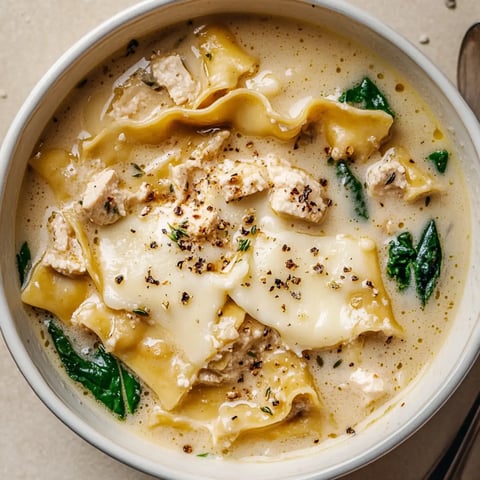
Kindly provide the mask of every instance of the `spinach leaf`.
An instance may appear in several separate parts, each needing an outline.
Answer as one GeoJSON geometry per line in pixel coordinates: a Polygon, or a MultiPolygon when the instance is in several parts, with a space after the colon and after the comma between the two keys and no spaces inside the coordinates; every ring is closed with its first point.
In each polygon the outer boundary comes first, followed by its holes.
{"type": "Polygon", "coordinates": [[[358,216],[365,219],[369,218],[368,210],[361,182],[357,179],[348,166],[344,160],[336,162],[336,176],[340,179],[342,184],[346,189],[351,191],[353,195],[354,205],[354,210],[358,216]]]}
{"type": "Polygon", "coordinates": [[[424,306],[431,295],[436,285],[441,270],[442,256],[442,251],[436,227],[435,221],[432,219],[427,225],[424,230],[417,246],[417,252],[414,264],[414,272],[416,283],[417,294],[424,306]]]}
{"type": "Polygon", "coordinates": [[[19,275],[20,282],[21,286],[23,286],[29,271],[31,267],[31,253],[27,242],[25,241],[21,246],[18,254],[16,254],[16,258],[17,268],[19,275]]]}
{"type": "Polygon", "coordinates": [[[415,249],[413,245],[411,232],[405,232],[401,234],[389,243],[389,258],[387,264],[387,274],[396,280],[398,285],[399,290],[403,290],[410,285],[411,270],[413,268],[417,294],[424,308],[435,287],[441,270],[442,256],[442,250],[436,227],[435,221],[431,219],[422,233],[421,237],[415,249]]]}
{"type": "Polygon", "coordinates": [[[122,419],[125,418],[126,411],[124,398],[123,387],[127,401],[128,410],[133,413],[139,401],[141,388],[137,380],[123,368],[115,357],[105,351],[103,345],[100,345],[96,352],[90,357],[82,357],[75,351],[70,342],[60,327],[59,328],[51,319],[48,324],[48,331],[67,373],[73,380],[77,381],[87,388],[94,396],[108,408],[122,419]]]}
{"type": "Polygon", "coordinates": [[[449,157],[449,154],[447,150],[436,150],[427,156],[427,159],[431,160],[433,162],[437,169],[437,171],[443,174],[445,172],[447,165],[449,157]]]}
{"type": "Polygon", "coordinates": [[[382,110],[394,117],[396,116],[390,107],[386,98],[372,81],[368,77],[364,77],[360,83],[342,93],[339,99],[340,102],[347,103],[369,110],[382,110]]]}
{"type": "Polygon", "coordinates": [[[140,400],[141,391],[141,387],[139,383],[135,377],[131,373],[121,366],[120,368],[124,390],[126,403],[129,412],[133,414],[137,407],[140,400]]]}
{"type": "Polygon", "coordinates": [[[389,256],[387,266],[387,274],[392,278],[396,280],[400,291],[410,287],[411,271],[412,264],[416,257],[416,251],[413,245],[412,235],[408,232],[403,232],[395,239],[389,243],[389,256]]]}

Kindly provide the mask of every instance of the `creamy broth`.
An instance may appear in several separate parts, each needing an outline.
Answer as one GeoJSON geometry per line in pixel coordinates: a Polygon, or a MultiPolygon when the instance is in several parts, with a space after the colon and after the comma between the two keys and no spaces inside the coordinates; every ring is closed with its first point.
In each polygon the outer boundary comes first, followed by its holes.
{"type": "MultiPolygon", "coordinates": [[[[108,308],[136,313],[137,331],[154,322],[160,312],[142,311],[148,301],[171,312],[171,296],[160,303],[149,298],[150,292],[190,269],[199,276],[189,293],[182,283],[178,304],[196,302],[203,289],[211,289],[212,303],[225,310],[222,287],[217,291],[208,275],[233,271],[253,252],[268,252],[282,242],[284,252],[275,257],[292,269],[292,276],[259,281],[293,303],[254,303],[251,295],[267,295],[255,283],[255,268],[227,293],[242,310],[271,318],[271,309],[278,307],[277,318],[305,300],[307,277],[301,279],[299,261],[288,256],[307,238],[320,239],[341,234],[351,238],[367,237],[375,243],[382,286],[379,294],[393,315],[391,324],[374,324],[319,348],[295,327],[295,332],[276,337],[268,324],[274,347],[245,352],[246,374],[238,364],[237,381],[231,382],[225,400],[219,400],[213,384],[197,385],[201,370],[238,339],[223,332],[216,347],[193,342],[190,336],[198,326],[172,327],[171,334],[196,369],[189,380],[176,378],[176,389],[184,381],[187,385],[173,410],[162,405],[155,387],[139,373],[143,390],[139,409],[124,423],[163,445],[197,455],[272,456],[321,444],[324,440],[354,433],[358,425],[382,405],[396,396],[419,374],[442,344],[460,299],[470,244],[469,205],[461,171],[446,130],[408,83],[393,67],[355,42],[324,29],[277,18],[248,16],[229,16],[194,20],[156,36],[131,42],[127,48],[92,72],[79,84],[45,130],[25,178],[17,226],[18,245],[28,241],[34,267],[42,263],[51,238],[47,226],[53,211],[64,210],[85,253],[88,244],[92,252],[85,274],[69,273],[67,278],[83,278],[88,292],[107,289],[108,308]],[[344,189],[329,158],[335,151],[325,126],[326,107],[308,107],[313,98],[326,98],[334,112],[340,112],[336,100],[364,77],[370,78],[385,95],[396,116],[386,138],[364,158],[352,154],[350,168],[363,185],[369,168],[391,148],[404,148],[417,167],[431,179],[433,187],[409,202],[393,190],[380,196],[366,193],[369,220],[358,218],[353,211],[353,192],[344,189]],[[205,66],[198,42],[210,26],[225,26],[244,55],[255,60],[230,86],[216,90],[201,104],[185,103],[175,106],[171,89],[157,86],[148,62],[177,53],[193,79],[203,78],[205,66]],[[413,282],[403,293],[386,273],[390,242],[403,232],[411,231],[415,245],[429,220],[435,220],[443,252],[442,271],[432,295],[422,308],[413,282]],[[244,87],[259,94],[254,98],[246,95],[242,102],[254,104],[261,95],[282,118],[297,118],[305,109],[313,112],[296,134],[283,137],[255,132],[256,118],[235,120],[232,111],[219,121],[203,120],[175,121],[160,134],[144,133],[146,124],[170,108],[212,110],[232,92],[244,87]],[[172,172],[178,166],[194,160],[198,148],[224,131],[231,133],[215,151],[208,167],[192,166],[213,185],[207,201],[221,217],[221,228],[215,223],[215,240],[201,242],[211,234],[201,226],[194,235],[192,221],[182,224],[189,201],[197,192],[181,192],[172,172]],[[86,205],[84,192],[90,179],[109,169],[114,171],[129,194],[138,194],[144,181],[152,185],[155,195],[134,205],[106,226],[95,220],[83,224],[74,215],[86,205]],[[286,169],[288,179],[305,172],[320,185],[326,206],[320,221],[273,211],[274,170],[286,169]],[[192,413],[199,405],[236,404],[247,397],[263,414],[258,423],[234,435],[192,413]],[[221,184],[215,165],[248,161],[268,172],[267,187],[227,202],[223,196],[232,183],[221,184]],[[275,403],[274,388],[264,381],[272,353],[275,349],[289,353],[295,366],[285,366],[285,372],[301,371],[297,394],[275,403]],[[133,269],[142,269],[150,290],[122,299],[120,284],[129,280],[123,264],[129,250],[133,269]],[[151,258],[132,248],[142,244],[149,256],[158,241],[175,259],[171,275],[156,269],[154,264],[141,263],[151,258]],[[437,149],[449,151],[448,168],[442,175],[426,157],[437,149]],[[59,173],[66,185],[55,189],[45,172],[59,173]],[[148,243],[133,240],[137,226],[148,243]],[[273,421],[285,401],[282,421],[273,421]],[[177,207],[176,213],[165,213],[165,205],[177,207]],[[218,229],[228,232],[220,240],[218,229]],[[146,95],[137,102],[139,89],[146,95]],[[245,386],[237,384],[241,373],[245,386]],[[158,222],[147,222],[156,214],[158,222]],[[244,293],[255,287],[255,294],[244,293]]],[[[87,352],[99,338],[89,332],[87,313],[76,311],[74,324],[63,327],[81,351],[87,352]]],[[[29,311],[47,345],[52,346],[44,322],[44,311],[29,311]]],[[[104,342],[107,350],[117,355],[122,337],[104,342]]],[[[234,313],[236,332],[241,330],[242,313],[234,313]]],[[[204,82],[196,93],[198,99],[210,86],[204,82]]],[[[323,271],[324,266],[313,257],[309,261],[323,271]]],[[[319,292],[319,303],[329,304],[329,299],[319,292]]],[[[368,260],[358,261],[367,268],[377,268],[368,260]]],[[[351,273],[347,264],[340,283],[351,273]]],[[[121,352],[130,361],[130,349],[121,352]]],[[[53,362],[59,362],[51,347],[53,362]]]]}

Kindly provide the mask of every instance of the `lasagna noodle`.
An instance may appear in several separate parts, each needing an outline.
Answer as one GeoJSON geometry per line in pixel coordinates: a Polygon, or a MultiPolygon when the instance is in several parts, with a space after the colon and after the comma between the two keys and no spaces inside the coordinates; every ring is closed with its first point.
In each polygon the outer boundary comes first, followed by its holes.
{"type": "MultiPolygon", "coordinates": [[[[175,343],[170,334],[159,323],[152,323],[141,317],[128,312],[110,309],[102,301],[98,295],[93,295],[84,302],[73,314],[73,323],[82,325],[95,332],[107,349],[121,360],[130,368],[156,393],[163,408],[167,411],[175,407],[192,387],[197,373],[200,367],[189,360],[184,352],[175,348],[175,343]]],[[[223,308],[219,321],[228,320],[238,327],[243,322],[244,312],[231,303],[227,303],[223,308]]]]}
{"type": "Polygon", "coordinates": [[[249,258],[250,266],[249,273],[246,281],[229,290],[229,295],[248,313],[262,323],[276,329],[289,347],[300,354],[303,350],[328,347],[351,341],[362,333],[383,331],[386,335],[401,334],[401,328],[394,319],[390,301],[383,284],[374,242],[367,238],[355,238],[344,235],[316,237],[292,231],[262,232],[257,235],[249,258]]]}
{"type": "Polygon", "coordinates": [[[263,94],[243,88],[237,88],[217,100],[208,107],[199,109],[189,109],[181,107],[173,107],[163,110],[157,115],[144,121],[119,120],[91,139],[85,140],[83,144],[83,153],[88,158],[109,157],[108,152],[117,151],[128,148],[130,143],[157,143],[169,135],[177,123],[198,127],[213,127],[227,124],[246,135],[265,136],[272,136],[282,140],[294,139],[308,123],[317,122],[321,125],[322,129],[336,159],[348,156],[364,160],[377,150],[388,135],[393,121],[391,116],[381,110],[362,110],[343,103],[324,98],[309,99],[294,117],[274,111],[268,100],[263,94]]]}
{"type": "Polygon", "coordinates": [[[72,314],[90,293],[89,280],[87,276],[81,276],[73,278],[62,275],[40,261],[34,268],[27,284],[23,290],[21,296],[21,300],[25,303],[35,307],[44,309],[54,314],[64,323],[70,325],[72,314]]]}
{"type": "Polygon", "coordinates": [[[195,108],[208,106],[214,100],[237,86],[241,77],[248,73],[253,73],[257,62],[255,58],[249,55],[240,48],[231,32],[223,27],[213,25],[203,27],[199,33],[199,50],[202,56],[203,64],[203,74],[201,81],[203,87],[202,92],[195,102],[195,108]]]}
{"type": "MultiPolygon", "coordinates": [[[[280,347],[271,352],[264,352],[259,358],[262,366],[258,374],[250,373],[242,377],[242,383],[228,384],[213,387],[197,386],[185,398],[184,402],[169,413],[161,408],[156,408],[152,420],[152,427],[159,425],[179,426],[190,429],[207,428],[211,435],[215,445],[221,443],[226,447],[240,435],[250,431],[276,426],[286,421],[294,421],[294,409],[301,403],[301,410],[305,411],[318,421],[321,416],[321,404],[308,368],[303,360],[290,351],[280,347]],[[228,400],[237,391],[238,397],[228,400]]],[[[320,429],[319,425],[310,427],[320,429]]]]}

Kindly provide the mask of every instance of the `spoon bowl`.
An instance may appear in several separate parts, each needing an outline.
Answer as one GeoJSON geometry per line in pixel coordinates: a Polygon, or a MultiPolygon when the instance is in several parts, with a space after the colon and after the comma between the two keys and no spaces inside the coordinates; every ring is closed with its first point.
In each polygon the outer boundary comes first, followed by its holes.
{"type": "Polygon", "coordinates": [[[466,101],[479,120],[480,118],[480,36],[480,23],[476,23],[471,26],[465,35],[460,48],[457,73],[457,81],[459,90],[466,101]]]}

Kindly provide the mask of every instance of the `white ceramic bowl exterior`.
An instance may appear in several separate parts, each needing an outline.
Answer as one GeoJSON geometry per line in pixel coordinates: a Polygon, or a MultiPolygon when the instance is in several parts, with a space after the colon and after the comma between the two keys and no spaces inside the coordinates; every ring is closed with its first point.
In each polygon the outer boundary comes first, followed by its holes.
{"type": "Polygon", "coordinates": [[[480,282],[480,129],[476,119],[453,86],[428,60],[404,39],[371,17],[339,0],[241,0],[190,0],[168,1],[156,0],[142,3],[111,19],[82,39],[55,64],[32,92],[10,128],[0,153],[1,200],[0,221],[2,255],[0,259],[0,323],[5,340],[20,370],[43,402],[67,425],[92,444],[121,461],[146,472],[167,479],[290,479],[301,480],[330,478],[340,476],[372,461],[393,448],[419,428],[451,395],[475,360],[480,346],[480,296],[476,293],[480,282]],[[277,14],[325,26],[352,37],[392,63],[424,98],[449,131],[463,166],[472,204],[471,214],[472,233],[471,267],[466,280],[465,293],[453,327],[441,351],[415,382],[392,402],[375,414],[375,421],[365,430],[355,436],[326,443],[321,447],[274,462],[267,462],[257,459],[234,463],[228,460],[207,460],[162,449],[133,434],[101,410],[86,408],[76,391],[63,381],[51,364],[31,325],[20,300],[15,261],[15,218],[21,185],[27,162],[44,127],[68,92],[96,65],[126,44],[131,38],[140,37],[177,22],[212,13],[238,11],[277,14]]]}

